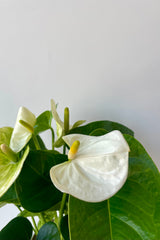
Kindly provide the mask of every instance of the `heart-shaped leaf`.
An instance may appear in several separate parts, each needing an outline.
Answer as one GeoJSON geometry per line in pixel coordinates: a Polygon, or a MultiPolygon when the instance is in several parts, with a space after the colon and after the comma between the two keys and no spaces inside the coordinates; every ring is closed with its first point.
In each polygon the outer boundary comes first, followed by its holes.
{"type": "Polygon", "coordinates": [[[129,174],[128,179],[122,189],[110,199],[100,203],[89,203],[81,201],[70,196],[69,207],[69,224],[70,226],[71,240],[77,239],[82,240],[95,240],[99,239],[104,240],[156,240],[160,239],[160,174],[153,162],[141,144],[131,136],[125,134],[125,137],[130,147],[129,170],[129,174]]]}
{"type": "Polygon", "coordinates": [[[19,199],[23,207],[29,211],[33,212],[37,212],[44,211],[50,208],[56,204],[61,201],[62,193],[56,188],[54,186],[50,179],[49,172],[51,167],[60,163],[67,161],[67,156],[59,153],[55,151],[31,151],[18,178],[16,182],[16,187],[19,199]]]}
{"type": "Polygon", "coordinates": [[[34,127],[34,131],[35,135],[36,135],[51,128],[51,124],[53,116],[52,115],[51,111],[46,111],[44,112],[40,115],[37,117],[35,126],[34,127]]]}
{"type": "Polygon", "coordinates": [[[127,127],[121,124],[115,122],[109,121],[95,121],[97,122],[92,122],[86,125],[72,129],[68,132],[71,133],[78,133],[88,135],[92,134],[90,133],[97,129],[104,129],[108,131],[109,132],[114,130],[118,130],[122,132],[120,133],[127,134],[128,134],[132,136],[134,135],[133,131],[131,130],[127,127]]]}

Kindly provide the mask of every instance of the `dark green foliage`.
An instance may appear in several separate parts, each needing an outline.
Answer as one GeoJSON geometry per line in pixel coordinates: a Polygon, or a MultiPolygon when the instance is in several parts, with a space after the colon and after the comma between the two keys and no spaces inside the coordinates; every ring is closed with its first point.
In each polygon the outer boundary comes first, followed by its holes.
{"type": "Polygon", "coordinates": [[[63,162],[67,160],[67,156],[63,155],[64,154],[59,154],[55,151],[31,151],[16,182],[16,187],[19,198],[22,206],[29,211],[34,212],[40,212],[49,209],[60,201],[62,197],[62,193],[56,188],[54,186],[50,179],[49,172],[52,166],[63,162]]]}
{"type": "Polygon", "coordinates": [[[118,130],[122,132],[124,134],[128,134],[132,136],[134,135],[133,131],[127,127],[121,124],[115,122],[109,121],[95,121],[97,122],[92,122],[86,125],[76,128],[72,129],[69,133],[71,134],[72,133],[78,133],[82,134],[89,135],[95,130],[100,129],[104,129],[108,131],[106,132],[109,132],[114,130],[118,130]]]}
{"type": "Polygon", "coordinates": [[[0,240],[30,240],[32,235],[32,226],[31,224],[26,218],[22,217],[17,217],[13,219],[0,231],[0,240]]]}
{"type": "Polygon", "coordinates": [[[51,222],[47,222],[49,223],[44,224],[41,228],[38,233],[37,238],[36,240],[60,240],[60,235],[57,227],[55,223],[51,222]]]}

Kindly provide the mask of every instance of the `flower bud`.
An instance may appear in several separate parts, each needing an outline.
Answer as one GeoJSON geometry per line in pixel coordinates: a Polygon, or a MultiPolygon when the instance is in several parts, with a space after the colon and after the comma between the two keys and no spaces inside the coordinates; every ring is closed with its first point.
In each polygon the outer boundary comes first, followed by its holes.
{"type": "Polygon", "coordinates": [[[65,136],[68,132],[69,130],[69,108],[66,107],[64,110],[64,130],[65,136]]]}

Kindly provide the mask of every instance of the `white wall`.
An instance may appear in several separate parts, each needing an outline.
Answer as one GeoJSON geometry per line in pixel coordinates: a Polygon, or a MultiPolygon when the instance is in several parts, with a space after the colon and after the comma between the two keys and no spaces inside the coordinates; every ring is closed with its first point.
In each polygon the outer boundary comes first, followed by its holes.
{"type": "MultiPolygon", "coordinates": [[[[59,104],[60,114],[66,105],[71,108],[71,121],[85,118],[89,121],[105,119],[121,122],[135,131],[136,138],[141,141],[155,162],[160,167],[159,155],[160,117],[160,96],[159,91],[160,85],[159,81],[160,77],[160,0],[154,0],[66,0],[0,0],[0,123],[0,127],[7,125],[13,126],[19,106],[24,105],[37,115],[43,111],[50,108],[50,99],[54,98],[59,104]]],[[[0,228],[6,224],[10,218],[16,216],[17,210],[8,205],[6,212],[4,208],[0,209],[0,228]]]]}

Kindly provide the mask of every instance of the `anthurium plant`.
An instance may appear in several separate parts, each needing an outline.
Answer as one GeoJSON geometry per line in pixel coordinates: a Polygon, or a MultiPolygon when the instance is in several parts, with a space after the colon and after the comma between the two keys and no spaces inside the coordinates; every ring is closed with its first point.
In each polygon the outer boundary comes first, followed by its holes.
{"type": "Polygon", "coordinates": [[[137,141],[132,130],[122,124],[110,121],[98,121],[85,124],[85,121],[81,120],[71,125],[69,119],[69,108],[64,108],[64,120],[60,119],[55,102],[51,99],[51,109],[44,112],[37,117],[31,111],[24,107],[19,108],[16,122],[14,128],[5,126],[0,128],[0,208],[7,204],[14,204],[19,210],[19,214],[6,225],[0,232],[0,240],[94,240],[160,240],[160,173],[151,158],[138,140],[137,141]],[[53,149],[47,149],[41,133],[48,130],[50,131],[51,145],[53,149]],[[56,123],[56,130],[53,129],[52,120],[56,123]]]}

